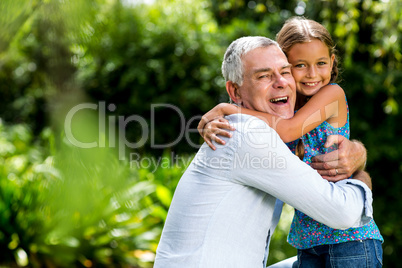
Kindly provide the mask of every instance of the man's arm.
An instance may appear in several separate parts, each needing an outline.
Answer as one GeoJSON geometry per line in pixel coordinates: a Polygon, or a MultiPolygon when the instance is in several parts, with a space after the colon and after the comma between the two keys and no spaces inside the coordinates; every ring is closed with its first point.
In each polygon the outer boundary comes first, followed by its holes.
{"type": "Polygon", "coordinates": [[[354,173],[359,170],[364,170],[367,157],[367,152],[364,146],[361,142],[354,140],[351,141],[340,135],[333,135],[328,137],[325,147],[329,147],[334,144],[338,144],[338,149],[329,153],[313,157],[311,167],[317,170],[318,173],[328,180],[336,182],[337,181],[348,178],[354,173]]]}
{"type": "Polygon", "coordinates": [[[372,183],[370,175],[365,171],[359,170],[355,172],[353,178],[357,180],[359,180],[366,184],[370,189],[371,191],[372,189],[372,183]]]}
{"type": "Polygon", "coordinates": [[[365,194],[369,189],[365,190],[363,185],[357,186],[350,183],[335,184],[323,179],[319,174],[292,154],[276,133],[271,128],[262,134],[262,124],[256,124],[244,124],[237,127],[232,139],[241,139],[241,146],[237,149],[234,161],[233,180],[239,183],[259,189],[270,194],[303,212],[316,220],[336,229],[343,229],[361,225],[363,212],[371,213],[371,208],[364,209],[366,198],[365,194]]]}

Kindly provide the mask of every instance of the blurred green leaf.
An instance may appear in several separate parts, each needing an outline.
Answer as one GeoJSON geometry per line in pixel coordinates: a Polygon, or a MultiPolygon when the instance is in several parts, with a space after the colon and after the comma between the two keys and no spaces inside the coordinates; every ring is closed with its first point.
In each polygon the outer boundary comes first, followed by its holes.
{"type": "Polygon", "coordinates": [[[172,194],[170,190],[166,187],[162,185],[157,185],[156,190],[156,194],[157,198],[161,201],[161,203],[167,207],[169,207],[172,200],[172,194]]]}

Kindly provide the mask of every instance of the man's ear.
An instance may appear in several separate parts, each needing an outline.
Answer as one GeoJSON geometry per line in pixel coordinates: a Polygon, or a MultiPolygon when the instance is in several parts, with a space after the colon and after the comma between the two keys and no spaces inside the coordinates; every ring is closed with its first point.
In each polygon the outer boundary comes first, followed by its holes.
{"type": "Polygon", "coordinates": [[[227,81],[226,84],[226,89],[229,95],[229,96],[234,103],[241,104],[241,96],[239,90],[238,85],[234,83],[231,81],[227,81]]]}

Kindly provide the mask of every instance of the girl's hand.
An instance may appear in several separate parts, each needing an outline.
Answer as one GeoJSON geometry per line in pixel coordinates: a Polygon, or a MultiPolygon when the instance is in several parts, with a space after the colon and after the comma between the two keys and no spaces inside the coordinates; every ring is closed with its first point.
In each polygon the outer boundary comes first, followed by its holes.
{"type": "Polygon", "coordinates": [[[216,143],[224,145],[225,141],[218,137],[218,135],[228,137],[230,138],[233,134],[226,130],[232,130],[230,131],[236,130],[229,123],[225,118],[217,118],[219,119],[215,119],[212,121],[207,123],[204,128],[200,130],[198,127],[198,129],[201,135],[204,139],[211,149],[216,150],[216,148],[211,141],[215,141],[216,143]]]}
{"type": "Polygon", "coordinates": [[[225,108],[226,108],[233,105],[225,103],[220,103],[205,114],[202,117],[199,123],[197,128],[201,136],[203,137],[203,131],[206,125],[207,124],[212,121],[216,119],[223,118],[223,117],[228,114],[224,112],[225,108]]]}
{"type": "Polygon", "coordinates": [[[224,117],[226,115],[237,113],[237,107],[231,104],[225,103],[220,103],[204,115],[201,119],[197,128],[200,134],[211,148],[211,149],[215,150],[217,148],[211,143],[214,141],[220,144],[224,145],[226,143],[216,135],[231,137],[231,133],[225,130],[226,129],[231,130],[235,130],[224,117]]]}

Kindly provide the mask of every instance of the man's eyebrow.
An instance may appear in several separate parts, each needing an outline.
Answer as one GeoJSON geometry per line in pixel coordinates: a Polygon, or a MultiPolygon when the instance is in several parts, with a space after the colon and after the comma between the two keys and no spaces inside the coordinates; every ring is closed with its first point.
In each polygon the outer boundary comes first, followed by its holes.
{"type": "MultiPolygon", "coordinates": [[[[268,67],[264,68],[256,69],[255,68],[254,73],[267,72],[271,72],[274,70],[271,68],[268,67]]],[[[288,68],[291,68],[292,65],[290,64],[288,64],[283,66],[282,65],[281,70],[288,68]]]]}
{"type": "Polygon", "coordinates": [[[254,73],[267,72],[271,72],[272,70],[272,68],[266,67],[268,68],[264,68],[256,69],[255,68],[254,73]]]}

